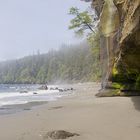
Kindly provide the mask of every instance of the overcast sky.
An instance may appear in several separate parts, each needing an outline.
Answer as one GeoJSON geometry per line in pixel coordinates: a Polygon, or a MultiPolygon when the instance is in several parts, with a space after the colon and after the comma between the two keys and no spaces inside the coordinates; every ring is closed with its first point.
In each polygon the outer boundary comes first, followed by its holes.
{"type": "Polygon", "coordinates": [[[62,44],[66,43],[67,44],[72,44],[79,41],[80,43],[80,39],[75,38],[74,33],[73,31],[68,30],[68,26],[69,22],[72,17],[68,14],[69,8],[73,6],[77,6],[80,9],[85,10],[91,4],[83,2],[79,0],[0,0],[0,60],[14,59],[17,58],[22,57],[26,55],[30,55],[37,52],[39,49],[41,53],[45,53],[46,52],[51,48],[56,48],[62,44]]]}

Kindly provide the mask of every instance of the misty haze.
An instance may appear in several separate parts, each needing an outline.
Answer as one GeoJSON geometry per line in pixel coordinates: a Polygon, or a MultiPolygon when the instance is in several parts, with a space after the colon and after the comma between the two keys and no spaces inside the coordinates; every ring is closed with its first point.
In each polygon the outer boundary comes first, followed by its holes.
{"type": "Polygon", "coordinates": [[[0,125],[0,140],[92,140],[140,140],[140,0],[0,0],[0,125]]]}
{"type": "Polygon", "coordinates": [[[87,5],[76,0],[66,0],[61,0],[61,3],[56,1],[56,2],[49,0],[26,0],[22,1],[16,0],[8,0],[4,1],[0,1],[0,50],[1,48],[0,55],[0,60],[7,60],[11,59],[20,58],[27,55],[31,55],[38,52],[36,51],[40,50],[41,53],[44,53],[53,48],[54,49],[58,48],[61,44],[65,43],[67,44],[71,44],[80,42],[80,40],[75,39],[75,35],[74,35],[73,31],[68,30],[68,25],[71,18],[68,14],[69,9],[73,6],[77,6],[81,9],[85,10],[89,4],[87,5]]]}

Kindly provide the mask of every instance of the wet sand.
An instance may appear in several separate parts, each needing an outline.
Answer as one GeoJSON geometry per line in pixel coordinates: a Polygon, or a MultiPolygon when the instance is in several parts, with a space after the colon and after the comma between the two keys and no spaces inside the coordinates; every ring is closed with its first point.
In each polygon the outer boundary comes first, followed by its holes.
{"type": "Polygon", "coordinates": [[[83,84],[79,84],[73,85],[74,89],[73,93],[56,101],[50,102],[46,104],[37,107],[31,110],[27,110],[19,113],[7,115],[0,115],[0,140],[51,140],[45,137],[46,133],[53,130],[64,130],[70,132],[79,134],[81,136],[76,136],[68,138],[68,140],[140,140],[140,97],[114,97],[96,98],[95,95],[98,91],[100,87],[100,84],[90,83],[83,84]]]}

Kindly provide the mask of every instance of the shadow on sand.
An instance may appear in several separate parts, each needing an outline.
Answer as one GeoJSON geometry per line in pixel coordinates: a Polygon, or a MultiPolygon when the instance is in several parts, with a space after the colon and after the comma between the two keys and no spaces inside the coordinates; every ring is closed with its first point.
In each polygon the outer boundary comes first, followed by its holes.
{"type": "Polygon", "coordinates": [[[136,110],[140,111],[140,96],[134,96],[132,97],[131,98],[131,99],[133,103],[136,110]]]}

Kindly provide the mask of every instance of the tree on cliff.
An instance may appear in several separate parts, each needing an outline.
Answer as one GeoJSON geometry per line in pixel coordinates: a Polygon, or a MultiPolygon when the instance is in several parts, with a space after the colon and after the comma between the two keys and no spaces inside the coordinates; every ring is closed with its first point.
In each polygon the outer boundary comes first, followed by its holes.
{"type": "Polygon", "coordinates": [[[99,76],[100,78],[101,73],[100,64],[100,59],[99,61],[100,57],[99,58],[100,54],[100,49],[99,45],[100,46],[99,40],[100,36],[99,38],[99,32],[97,28],[98,22],[98,16],[94,13],[93,12],[91,13],[87,11],[80,12],[78,8],[74,7],[72,7],[69,12],[69,14],[74,16],[74,17],[70,22],[69,30],[70,29],[75,29],[75,33],[79,35],[83,35],[85,32],[87,36],[87,40],[90,46],[92,54],[94,57],[95,64],[94,69],[97,68],[95,72],[94,72],[98,78],[99,76]]]}
{"type": "Polygon", "coordinates": [[[89,44],[92,48],[93,50],[93,46],[95,49],[95,47],[99,49],[99,32],[97,28],[98,22],[98,17],[95,13],[91,12],[93,13],[86,11],[80,12],[78,8],[74,7],[72,7],[71,9],[70,7],[69,14],[74,16],[74,17],[70,22],[69,29],[75,29],[75,33],[79,35],[83,35],[85,32],[87,36],[87,40],[89,44]]]}
{"type": "Polygon", "coordinates": [[[87,11],[80,12],[78,8],[74,7],[73,7],[71,8],[70,9],[69,14],[74,16],[74,17],[70,22],[69,30],[70,29],[76,29],[75,32],[76,34],[80,34],[80,35],[84,33],[86,30],[90,30],[90,33],[95,33],[95,29],[96,23],[95,23],[97,20],[95,15],[95,18],[93,18],[93,14],[91,14],[87,11]]]}

